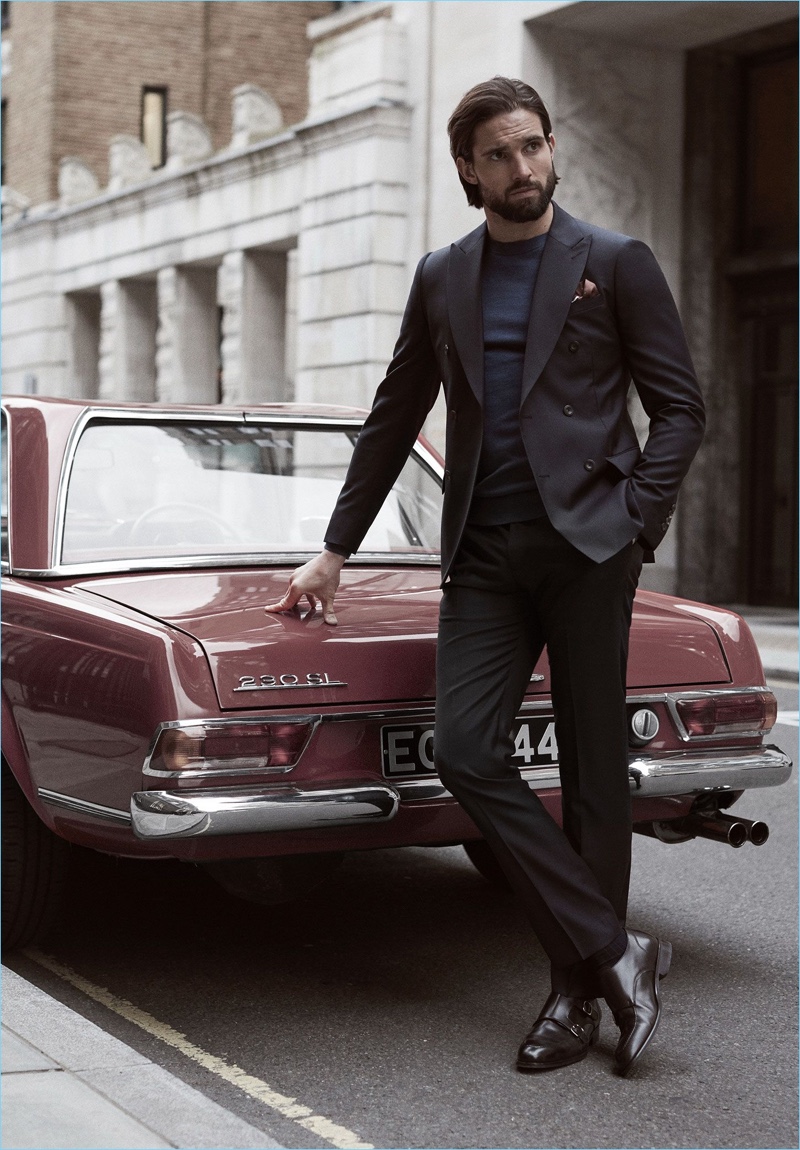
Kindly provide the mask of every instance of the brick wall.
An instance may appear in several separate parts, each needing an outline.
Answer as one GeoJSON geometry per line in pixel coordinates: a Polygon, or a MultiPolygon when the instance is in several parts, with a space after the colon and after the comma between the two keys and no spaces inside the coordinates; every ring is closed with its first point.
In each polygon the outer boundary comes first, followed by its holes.
{"type": "Polygon", "coordinates": [[[229,142],[231,134],[231,90],[242,83],[255,83],[270,93],[281,108],[285,125],[295,124],[305,117],[307,110],[307,65],[309,45],[306,35],[307,22],[332,12],[333,4],[328,2],[262,3],[256,0],[226,0],[224,3],[208,3],[208,83],[203,116],[212,132],[215,148],[223,147],[229,142]]]}
{"type": "Polygon", "coordinates": [[[281,106],[286,125],[301,121],[307,110],[307,22],[333,10],[329,0],[310,2],[273,2],[257,0],[215,2],[188,0],[126,0],[114,3],[89,3],[84,0],[28,0],[11,5],[12,69],[3,89],[8,102],[7,183],[36,202],[56,198],[59,158],[70,154],[86,159],[103,187],[108,181],[108,142],[115,133],[140,134],[141,86],[168,86],[168,111],[188,111],[203,117],[211,130],[216,150],[227,145],[231,134],[230,90],[242,83],[255,83],[269,91],[281,106]]]}
{"type": "Polygon", "coordinates": [[[51,199],[51,151],[55,94],[55,81],[52,66],[55,20],[54,4],[43,0],[27,0],[11,5],[13,27],[2,36],[12,41],[11,71],[3,80],[3,98],[7,103],[5,154],[7,183],[35,203],[51,199]]]}
{"type": "Polygon", "coordinates": [[[57,0],[55,62],[57,96],[53,145],[53,179],[57,178],[57,165],[63,155],[79,155],[88,162],[103,186],[108,181],[108,141],[117,133],[140,135],[141,91],[143,84],[169,87],[168,110],[183,110],[200,114],[202,104],[204,3],[182,0],[166,3],[155,0],[136,2],[92,3],[85,0],[57,0]]]}

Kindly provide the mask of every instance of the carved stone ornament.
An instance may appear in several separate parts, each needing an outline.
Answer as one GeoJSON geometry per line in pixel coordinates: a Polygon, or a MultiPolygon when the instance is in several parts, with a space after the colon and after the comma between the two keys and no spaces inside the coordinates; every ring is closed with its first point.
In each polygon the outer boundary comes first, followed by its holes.
{"type": "Polygon", "coordinates": [[[9,185],[2,185],[1,209],[3,222],[8,223],[24,215],[32,203],[29,199],[9,185]]]}
{"type": "Polygon", "coordinates": [[[246,148],[281,131],[283,127],[283,117],[279,106],[270,94],[254,84],[243,84],[232,90],[232,113],[233,133],[230,148],[235,149],[246,148]]]}
{"type": "Polygon", "coordinates": [[[109,147],[109,191],[118,191],[128,186],[144,182],[152,176],[152,169],[150,157],[144,145],[138,138],[131,135],[122,134],[112,137],[109,147]]]}
{"type": "Polygon", "coordinates": [[[184,167],[201,162],[213,153],[213,146],[209,130],[201,118],[189,112],[176,111],[167,116],[167,171],[178,170],[184,167]]]}
{"type": "Polygon", "coordinates": [[[58,190],[60,207],[68,207],[92,198],[99,193],[99,183],[94,173],[86,162],[78,157],[65,157],[60,160],[58,176],[58,190]]]}

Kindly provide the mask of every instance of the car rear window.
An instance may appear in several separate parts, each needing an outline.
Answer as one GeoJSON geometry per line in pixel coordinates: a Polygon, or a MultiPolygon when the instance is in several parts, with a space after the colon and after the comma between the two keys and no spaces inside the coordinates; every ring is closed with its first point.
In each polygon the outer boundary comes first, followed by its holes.
{"type": "MultiPolygon", "coordinates": [[[[346,473],[358,430],[352,427],[267,425],[255,423],[165,421],[151,422],[89,422],[78,442],[68,480],[61,559],[63,563],[137,559],[176,559],[194,556],[281,555],[314,554],[321,548],[327,524],[346,473]]],[[[441,498],[440,481],[419,455],[412,455],[362,544],[361,553],[428,556],[438,551],[441,498]]]]}

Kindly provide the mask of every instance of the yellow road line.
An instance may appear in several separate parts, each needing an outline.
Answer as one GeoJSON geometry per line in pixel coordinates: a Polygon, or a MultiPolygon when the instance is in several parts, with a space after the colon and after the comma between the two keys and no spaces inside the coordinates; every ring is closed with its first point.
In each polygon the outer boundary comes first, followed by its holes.
{"type": "Polygon", "coordinates": [[[261,1079],[197,1046],[172,1027],[104,988],[95,985],[76,972],[35,948],[30,948],[23,951],[26,956],[77,988],[83,993],[194,1061],[286,1118],[292,1120],[339,1150],[375,1150],[371,1144],[361,1141],[355,1133],[321,1115],[314,1114],[312,1110],[295,1099],[279,1093],[261,1079]]]}

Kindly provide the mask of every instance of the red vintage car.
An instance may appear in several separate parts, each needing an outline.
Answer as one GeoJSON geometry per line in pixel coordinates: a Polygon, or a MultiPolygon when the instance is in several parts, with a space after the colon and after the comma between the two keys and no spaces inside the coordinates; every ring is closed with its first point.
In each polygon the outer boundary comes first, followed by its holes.
{"type": "MultiPolygon", "coordinates": [[[[494,861],[478,831],[437,778],[433,755],[434,660],[439,594],[438,547],[442,461],[421,439],[358,554],[343,570],[335,629],[310,610],[268,616],[263,606],[283,594],[290,570],[319,550],[364,413],[342,408],[283,405],[252,407],[170,407],[8,397],[3,404],[3,622],[3,931],[6,948],[41,938],[56,913],[70,844],[144,860],[171,857],[201,865],[233,893],[265,903],[287,899],[328,874],[344,852],[392,846],[463,843],[476,866],[491,877],[494,861]]],[[[777,709],[747,624],[729,611],[643,590],[636,596],[629,659],[630,780],[636,829],[673,843],[701,834],[737,845],[764,842],[767,827],[726,813],[746,788],[780,785],[792,771],[788,756],[766,742],[777,709]]],[[[557,754],[545,658],[537,667],[515,725],[515,762],[556,820],[561,814],[557,754]]]]}

